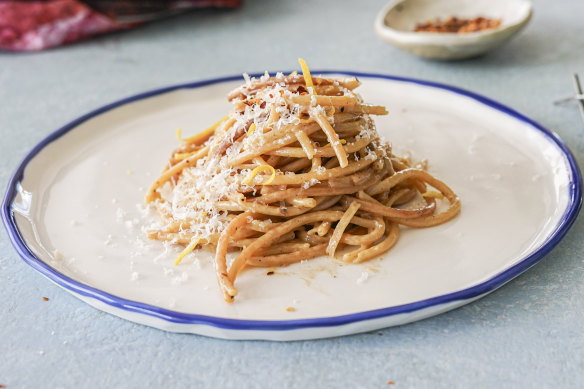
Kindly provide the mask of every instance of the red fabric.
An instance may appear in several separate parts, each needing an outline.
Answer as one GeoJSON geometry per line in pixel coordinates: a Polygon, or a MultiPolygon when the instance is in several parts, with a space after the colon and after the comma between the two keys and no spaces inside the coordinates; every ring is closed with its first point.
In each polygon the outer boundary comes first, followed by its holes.
{"type": "MultiPolygon", "coordinates": [[[[81,1],[73,0],[25,1],[8,1],[0,1],[0,50],[19,51],[36,51],[76,41],[102,33],[128,28],[139,25],[140,23],[127,23],[116,21],[114,15],[106,15],[95,11],[81,1]]],[[[168,2],[163,5],[169,9],[180,8],[207,7],[211,6],[222,7],[235,7],[240,5],[240,0],[200,0],[188,2],[168,2]]]]}

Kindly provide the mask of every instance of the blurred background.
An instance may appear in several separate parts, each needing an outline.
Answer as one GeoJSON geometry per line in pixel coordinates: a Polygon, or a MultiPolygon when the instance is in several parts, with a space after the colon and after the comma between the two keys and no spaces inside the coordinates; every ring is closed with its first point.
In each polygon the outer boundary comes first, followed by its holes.
{"type": "MultiPolygon", "coordinates": [[[[0,116],[4,121],[18,117],[19,126],[38,126],[36,121],[41,116],[43,127],[48,131],[90,109],[122,97],[161,86],[219,76],[297,68],[297,57],[304,57],[312,69],[340,69],[382,73],[434,80],[467,88],[508,104],[548,126],[561,132],[560,124],[570,127],[581,126],[576,108],[554,107],[551,100],[573,93],[571,74],[582,68],[584,53],[584,37],[578,15],[584,15],[584,3],[566,0],[555,2],[553,6],[543,0],[534,1],[534,15],[530,24],[507,44],[479,58],[454,62],[440,62],[420,59],[399,50],[378,38],[373,29],[374,19],[386,2],[380,1],[345,2],[321,0],[314,1],[248,0],[240,2],[226,2],[240,7],[199,9],[154,21],[132,29],[102,35],[76,43],[39,52],[19,53],[0,51],[0,98],[11,103],[0,105],[0,116]],[[41,114],[29,116],[31,109],[41,114]]],[[[572,148],[580,149],[582,145],[579,137],[567,140],[572,148]]],[[[36,132],[37,139],[30,139],[26,149],[48,132],[36,132]]],[[[92,3],[107,5],[117,2],[108,1],[92,3]]]]}

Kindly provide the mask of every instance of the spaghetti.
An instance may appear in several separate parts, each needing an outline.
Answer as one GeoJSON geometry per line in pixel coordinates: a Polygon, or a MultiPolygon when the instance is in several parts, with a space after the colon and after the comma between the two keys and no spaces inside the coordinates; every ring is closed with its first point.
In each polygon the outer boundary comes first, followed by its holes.
{"type": "Polygon", "coordinates": [[[454,218],[460,212],[460,200],[448,186],[425,171],[422,164],[415,165],[408,159],[394,155],[389,144],[380,140],[370,115],[387,114],[385,107],[365,104],[354,90],[360,83],[355,77],[338,80],[311,76],[302,60],[303,74],[264,76],[258,79],[246,79],[246,83],[228,94],[234,108],[226,117],[199,134],[186,138],[172,154],[167,166],[148,191],[146,201],[154,206],[160,215],[160,226],[148,232],[150,238],[185,245],[176,263],[198,246],[214,251],[216,276],[226,301],[231,302],[237,294],[235,280],[245,268],[283,266],[324,255],[335,257],[351,263],[362,263],[391,249],[399,237],[399,225],[418,228],[438,225],[454,218]],[[232,263],[228,264],[226,256],[229,251],[239,251],[232,263]]]}

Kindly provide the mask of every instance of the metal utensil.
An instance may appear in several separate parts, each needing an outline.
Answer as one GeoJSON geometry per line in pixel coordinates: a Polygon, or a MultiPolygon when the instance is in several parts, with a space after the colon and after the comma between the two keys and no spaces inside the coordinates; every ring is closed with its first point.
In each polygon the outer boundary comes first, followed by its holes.
{"type": "Polygon", "coordinates": [[[571,96],[565,97],[554,101],[554,104],[561,104],[569,101],[576,100],[580,106],[580,110],[583,120],[584,118],[584,94],[583,90],[578,74],[575,73],[573,76],[575,88],[576,90],[576,94],[571,96]]]}
{"type": "MultiPolygon", "coordinates": [[[[580,82],[578,74],[574,74],[574,79],[575,87],[577,92],[581,97],[583,94],[583,90],[581,85],[580,82]]],[[[575,99],[578,100],[582,117],[584,120],[584,98],[580,97],[575,99]]]]}

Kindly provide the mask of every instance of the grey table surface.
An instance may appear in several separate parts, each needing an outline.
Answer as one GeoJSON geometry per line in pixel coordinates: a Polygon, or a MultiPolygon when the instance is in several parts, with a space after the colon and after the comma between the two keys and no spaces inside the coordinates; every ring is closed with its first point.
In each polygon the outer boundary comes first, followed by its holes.
{"type": "MultiPolygon", "coordinates": [[[[259,341],[225,341],[200,336],[169,333],[128,322],[88,306],[43,278],[19,258],[3,230],[0,234],[0,383],[8,388],[62,387],[367,387],[581,387],[584,376],[584,287],[584,226],[580,217],[563,241],[535,267],[483,299],[446,314],[404,326],[340,338],[282,343],[259,341]]],[[[581,165],[584,160],[584,124],[575,104],[554,107],[552,100],[573,93],[571,73],[584,70],[584,1],[534,1],[535,15],[529,26],[506,46],[478,59],[451,63],[420,60],[387,45],[376,37],[371,24],[383,1],[340,2],[334,1],[249,1],[239,10],[206,10],[175,17],[135,29],[44,52],[28,54],[0,53],[0,188],[5,188],[13,171],[29,149],[61,125],[94,108],[135,93],[172,84],[238,73],[294,68],[300,55],[314,68],[331,68],[383,73],[427,79],[463,87],[505,103],[557,132],[570,148],[581,165]]]]}

